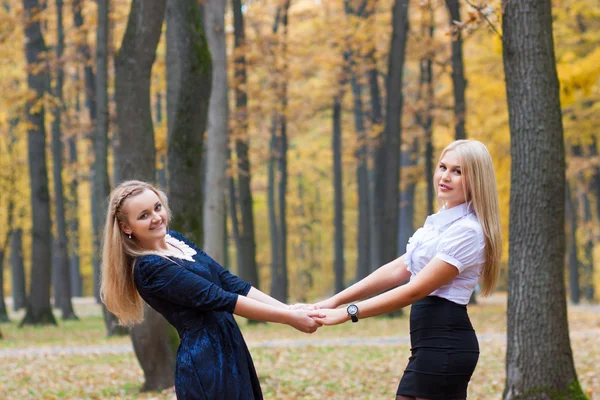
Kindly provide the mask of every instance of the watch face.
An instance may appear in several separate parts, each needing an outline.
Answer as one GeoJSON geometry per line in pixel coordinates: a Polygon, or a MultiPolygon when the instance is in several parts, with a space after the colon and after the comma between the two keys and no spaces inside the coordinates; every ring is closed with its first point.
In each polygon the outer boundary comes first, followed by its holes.
{"type": "Polygon", "coordinates": [[[348,314],[352,315],[356,315],[358,312],[358,307],[355,305],[350,305],[347,310],[348,314]]]}

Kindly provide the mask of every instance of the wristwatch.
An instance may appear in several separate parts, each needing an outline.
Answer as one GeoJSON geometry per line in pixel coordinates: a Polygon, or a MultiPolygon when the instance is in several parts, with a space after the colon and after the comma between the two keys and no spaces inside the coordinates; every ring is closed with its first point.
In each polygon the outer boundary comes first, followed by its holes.
{"type": "Polygon", "coordinates": [[[353,323],[354,323],[358,322],[358,318],[357,316],[359,312],[358,306],[354,304],[350,304],[347,308],[347,312],[351,319],[353,323]]]}

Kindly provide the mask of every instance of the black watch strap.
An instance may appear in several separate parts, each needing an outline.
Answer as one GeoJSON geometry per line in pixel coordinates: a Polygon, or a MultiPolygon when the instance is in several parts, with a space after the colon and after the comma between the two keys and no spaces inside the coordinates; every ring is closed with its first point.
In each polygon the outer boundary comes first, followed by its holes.
{"type": "Polygon", "coordinates": [[[350,304],[347,308],[347,312],[351,319],[353,323],[354,323],[358,322],[358,318],[357,316],[359,312],[359,311],[358,307],[354,304],[350,304]]]}

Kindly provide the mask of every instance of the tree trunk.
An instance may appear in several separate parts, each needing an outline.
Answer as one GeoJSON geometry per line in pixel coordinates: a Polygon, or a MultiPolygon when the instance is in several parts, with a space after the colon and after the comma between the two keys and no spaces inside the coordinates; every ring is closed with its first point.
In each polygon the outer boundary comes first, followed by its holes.
{"type": "Polygon", "coordinates": [[[69,215],[68,222],[70,234],[70,244],[69,248],[70,254],[70,278],[71,292],[73,297],[81,297],[83,294],[82,279],[80,271],[80,260],[79,255],[80,251],[79,244],[79,223],[78,208],[79,210],[78,191],[79,177],[77,155],[76,138],[72,136],[68,139],[70,168],[72,172],[72,177],[69,186],[69,215]]]}
{"type": "Polygon", "coordinates": [[[71,300],[70,270],[65,211],[65,203],[62,177],[63,163],[63,152],[61,126],[63,104],[63,91],[64,73],[62,64],[64,46],[63,11],[63,0],[56,0],[57,28],[57,36],[56,55],[58,62],[54,92],[57,103],[53,108],[54,119],[52,123],[52,142],[53,174],[55,196],[54,201],[57,236],[56,247],[56,257],[57,261],[55,275],[56,279],[55,292],[55,302],[60,306],[63,320],[78,319],[74,312],[71,300]]]}
{"type": "Polygon", "coordinates": [[[333,127],[332,144],[333,160],[334,190],[334,263],[335,293],[338,293],[345,288],[345,279],[344,274],[345,270],[344,247],[344,231],[343,210],[344,204],[343,200],[342,157],[342,123],[341,119],[342,111],[342,95],[341,93],[333,97],[333,127]]]}
{"type": "MultiPolygon", "coordinates": [[[[462,34],[461,29],[457,29],[453,32],[452,39],[452,54],[451,58],[452,66],[452,78],[454,94],[454,114],[455,136],[455,140],[466,139],[465,116],[466,118],[466,104],[465,97],[466,81],[464,76],[463,53],[462,49],[463,45],[462,34]]],[[[449,13],[451,30],[454,27],[460,27],[461,22],[460,5],[459,0],[446,0],[446,5],[449,13]]]]}
{"type": "MultiPolygon", "coordinates": [[[[287,184],[287,124],[286,120],[287,96],[287,38],[288,12],[291,0],[285,0],[277,10],[273,27],[273,34],[275,38],[281,21],[284,28],[280,38],[282,63],[281,70],[274,71],[274,77],[273,87],[281,103],[280,107],[275,107],[272,119],[271,142],[269,165],[269,184],[268,193],[269,213],[272,248],[271,296],[286,304],[288,295],[287,268],[287,229],[285,196],[287,184]]],[[[276,59],[274,51],[272,55],[276,59]]]]}
{"type": "Polygon", "coordinates": [[[416,175],[413,171],[418,164],[418,160],[417,156],[419,148],[419,142],[417,138],[413,137],[407,147],[408,151],[403,151],[401,155],[401,165],[406,172],[403,178],[405,182],[400,194],[400,199],[398,243],[398,255],[403,255],[406,251],[406,246],[410,237],[414,234],[415,230],[414,225],[414,202],[416,189],[417,179],[416,175]]]}
{"type": "MultiPolygon", "coordinates": [[[[80,32],[81,37],[77,42],[77,52],[82,58],[81,62],[84,67],[85,91],[86,106],[87,106],[92,124],[96,121],[97,112],[96,101],[96,86],[95,77],[92,65],[91,51],[86,39],[87,35],[87,29],[84,23],[82,12],[82,0],[72,0],[73,17],[75,26],[80,32]]],[[[106,7],[108,10],[108,0],[107,0],[106,7]]]]}
{"type": "Polygon", "coordinates": [[[600,225],[600,160],[598,157],[597,140],[595,136],[592,138],[592,142],[589,149],[589,154],[591,158],[595,158],[597,161],[594,167],[590,183],[590,191],[595,198],[596,210],[596,217],[600,225]]]}
{"type": "Polygon", "coordinates": [[[399,201],[401,127],[403,108],[403,100],[402,85],[408,27],[408,12],[409,0],[395,0],[392,15],[392,37],[390,49],[387,83],[387,97],[385,127],[384,131],[379,141],[376,145],[375,174],[375,189],[376,195],[380,202],[380,206],[376,208],[375,221],[378,229],[375,233],[378,237],[379,251],[381,255],[380,263],[386,263],[396,258],[397,248],[399,201]]]}
{"type": "Polygon", "coordinates": [[[9,318],[8,315],[5,301],[4,284],[4,263],[5,249],[1,247],[0,252],[0,322],[9,322],[9,318]]]}
{"type": "Polygon", "coordinates": [[[11,289],[13,300],[13,307],[14,311],[18,311],[26,307],[27,304],[25,275],[22,248],[22,231],[19,227],[12,231],[11,238],[10,265],[11,263],[11,289]]]}
{"type": "MultiPolygon", "coordinates": [[[[118,175],[121,180],[138,179],[152,182],[156,176],[154,134],[151,114],[150,91],[151,71],[159,39],[166,6],[165,0],[133,0],[126,30],[121,46],[115,60],[115,92],[119,138],[119,145],[117,151],[117,159],[118,175]]],[[[165,319],[146,305],[144,321],[131,329],[131,336],[135,351],[145,376],[145,381],[142,387],[142,391],[160,390],[173,386],[174,380],[175,353],[168,336],[169,326],[165,319]]]]}
{"type": "MultiPolygon", "coordinates": [[[[110,4],[109,0],[98,0],[98,11],[95,88],[97,113],[95,132],[93,136],[94,160],[92,167],[92,205],[93,244],[94,252],[93,258],[94,276],[94,294],[99,302],[100,266],[101,242],[103,235],[103,218],[107,205],[108,198],[110,194],[110,183],[108,173],[108,134],[110,117],[109,112],[108,85],[108,57],[109,27],[110,23],[109,16],[110,4]]],[[[119,325],[116,317],[102,305],[105,324],[108,336],[119,335],[124,335],[128,333],[126,329],[119,325]]]]}
{"type": "Polygon", "coordinates": [[[38,67],[39,62],[46,51],[46,47],[37,15],[40,6],[38,0],[23,0],[25,19],[28,23],[25,28],[26,42],[25,46],[28,69],[27,77],[29,89],[35,93],[35,98],[28,102],[26,108],[26,113],[28,120],[28,148],[31,194],[32,226],[32,247],[30,296],[26,313],[20,325],[31,324],[35,325],[52,324],[56,325],[56,321],[52,312],[50,301],[51,271],[51,234],[50,201],[46,160],[45,111],[44,107],[36,104],[42,100],[47,82],[47,69],[38,67]]]}
{"type": "Polygon", "coordinates": [[[571,399],[584,397],[577,380],[569,336],[564,279],[565,156],[558,83],[552,33],[552,17],[550,1],[522,2],[503,0],[503,56],[511,137],[511,174],[508,297],[507,325],[506,384],[503,399],[560,397],[571,399]]]}
{"type": "Polygon", "coordinates": [[[256,259],[256,246],[254,229],[253,206],[253,201],[251,189],[251,168],[249,158],[249,146],[248,127],[247,96],[246,89],[247,75],[246,71],[244,17],[242,11],[241,0],[233,0],[235,60],[235,100],[236,108],[234,121],[238,124],[238,129],[236,129],[235,144],[237,159],[238,204],[241,216],[241,229],[236,237],[238,272],[240,278],[251,283],[256,287],[259,287],[259,277],[256,259]]]}
{"type": "Polygon", "coordinates": [[[202,25],[203,17],[203,5],[194,0],[169,1],[167,6],[167,89],[168,155],[168,167],[167,180],[170,203],[173,214],[170,228],[177,230],[199,245],[203,243],[203,148],[212,78],[210,54],[202,25]]]}
{"type": "Polygon", "coordinates": [[[584,235],[582,273],[582,289],[584,297],[589,301],[593,301],[595,296],[594,281],[594,259],[593,255],[594,245],[594,233],[592,229],[592,218],[591,205],[587,193],[581,193],[580,195],[582,199],[584,227],[585,231],[584,235]]]}
{"type": "Polygon", "coordinates": [[[566,193],[565,196],[565,203],[566,221],[568,221],[569,228],[568,253],[568,263],[569,281],[570,297],[573,304],[579,304],[580,300],[579,269],[579,262],[577,252],[577,201],[573,197],[571,192],[569,183],[565,182],[566,193]]]}
{"type": "Polygon", "coordinates": [[[227,63],[224,20],[226,2],[222,0],[206,0],[204,6],[204,24],[212,62],[212,87],[209,105],[207,136],[207,168],[205,192],[206,197],[203,210],[204,226],[204,248],[207,253],[218,262],[223,263],[225,255],[224,250],[225,246],[224,239],[225,192],[227,185],[227,175],[228,117],[228,92],[227,63]]]}

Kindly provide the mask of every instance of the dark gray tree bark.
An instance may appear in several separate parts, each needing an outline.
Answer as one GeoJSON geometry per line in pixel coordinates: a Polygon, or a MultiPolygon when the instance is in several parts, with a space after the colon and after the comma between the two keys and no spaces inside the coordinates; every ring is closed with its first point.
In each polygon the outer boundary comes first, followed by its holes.
{"type": "MultiPolygon", "coordinates": [[[[95,87],[97,114],[95,132],[93,136],[94,160],[92,167],[92,212],[93,240],[94,294],[99,302],[100,263],[101,245],[105,212],[110,191],[110,183],[108,173],[108,133],[110,121],[108,91],[108,76],[109,30],[110,22],[109,18],[110,6],[110,0],[98,0],[98,15],[97,34],[95,87]]],[[[128,333],[126,329],[118,324],[118,319],[103,306],[103,314],[108,336],[119,335],[124,335],[128,333]]]]}
{"type": "Polygon", "coordinates": [[[397,248],[399,203],[400,163],[401,125],[403,109],[403,96],[402,87],[408,26],[408,0],[395,0],[392,13],[392,36],[390,49],[387,82],[387,98],[385,122],[385,129],[379,140],[375,145],[376,156],[375,161],[375,192],[380,203],[376,208],[375,219],[378,230],[372,233],[376,235],[381,257],[380,263],[386,263],[396,258],[397,248]]]}
{"type": "Polygon", "coordinates": [[[343,200],[342,157],[342,123],[341,119],[342,111],[342,98],[343,92],[333,98],[333,115],[332,119],[333,125],[332,143],[333,159],[334,191],[334,261],[335,293],[338,293],[345,288],[345,280],[344,237],[343,208],[344,204],[343,200]]]}
{"type": "Polygon", "coordinates": [[[83,18],[82,9],[82,0],[73,0],[72,5],[74,23],[76,28],[81,31],[82,38],[78,42],[77,54],[82,58],[80,62],[83,64],[84,68],[85,92],[85,102],[89,112],[91,121],[95,123],[97,114],[96,105],[96,87],[95,77],[92,65],[92,59],[90,47],[85,38],[87,31],[83,18]]]}
{"type": "MultiPolygon", "coordinates": [[[[400,204],[398,230],[398,255],[403,255],[406,251],[406,246],[410,237],[414,234],[415,230],[414,225],[414,206],[417,178],[414,173],[405,174],[405,180],[404,187],[401,191],[400,196],[400,204]]],[[[414,137],[409,139],[411,141],[406,144],[407,150],[401,152],[401,166],[412,171],[418,163],[419,140],[414,137]]]]}
{"type": "Polygon", "coordinates": [[[5,248],[0,248],[0,322],[8,322],[9,320],[6,304],[4,298],[5,293],[4,292],[4,258],[6,253],[5,248]]]}
{"type": "Polygon", "coordinates": [[[11,238],[10,265],[11,263],[11,289],[13,300],[13,307],[14,311],[19,311],[27,306],[26,287],[23,256],[22,249],[22,231],[19,227],[12,231],[11,238]]]}
{"type": "MultiPolygon", "coordinates": [[[[378,240],[378,236],[373,234],[372,228],[376,226],[370,212],[376,208],[370,206],[370,200],[374,198],[370,189],[368,161],[369,155],[367,133],[365,123],[365,115],[362,97],[363,86],[360,82],[359,77],[360,60],[349,47],[344,53],[344,59],[348,66],[349,78],[353,99],[354,122],[357,139],[357,143],[355,152],[358,196],[358,219],[357,248],[358,254],[356,270],[356,277],[357,281],[367,276],[372,270],[380,265],[379,247],[374,247],[378,240]]],[[[348,0],[344,0],[345,14],[365,18],[366,1],[355,4],[348,0]]],[[[345,45],[351,46],[348,40],[345,45]]]]}
{"type": "MultiPolygon", "coordinates": [[[[464,74],[463,51],[462,52],[463,43],[461,30],[457,29],[452,36],[452,53],[451,57],[452,69],[452,77],[454,96],[454,112],[455,140],[466,139],[465,116],[466,118],[466,103],[465,99],[466,81],[464,74]]],[[[449,14],[450,24],[451,28],[457,26],[461,23],[460,4],[459,0],[446,0],[446,4],[449,14]]]]}
{"type": "MultiPolygon", "coordinates": [[[[156,175],[154,133],[151,112],[150,92],[151,72],[165,14],[166,0],[133,0],[125,34],[115,60],[115,94],[117,109],[117,120],[119,135],[119,145],[117,149],[117,163],[120,180],[136,179],[153,182],[156,175]]],[[[160,390],[173,386],[174,378],[175,353],[169,338],[169,325],[161,315],[146,305],[144,322],[132,328],[131,335],[136,355],[144,372],[145,382],[140,390],[144,391],[160,390]]]]}
{"type": "Polygon", "coordinates": [[[223,263],[225,258],[225,196],[227,185],[228,125],[228,116],[229,112],[228,99],[227,56],[225,36],[225,14],[226,2],[222,0],[204,0],[204,24],[212,62],[212,81],[208,115],[207,140],[207,162],[205,190],[205,199],[203,207],[204,231],[208,233],[204,237],[204,250],[219,263],[223,263]]]}
{"type": "Polygon", "coordinates": [[[251,189],[251,167],[249,157],[248,114],[247,108],[248,102],[246,90],[247,74],[246,70],[244,17],[242,11],[241,0],[232,0],[234,22],[234,49],[235,79],[234,83],[235,93],[235,103],[234,120],[237,125],[235,140],[235,147],[237,159],[237,203],[239,207],[241,219],[241,225],[238,234],[234,233],[237,250],[238,273],[240,278],[251,283],[256,287],[260,285],[256,255],[256,243],[254,230],[253,201],[251,189]]]}
{"type": "Polygon", "coordinates": [[[68,219],[69,239],[70,244],[69,249],[70,279],[71,293],[73,297],[81,297],[83,293],[82,277],[80,272],[79,243],[79,219],[78,212],[79,202],[78,195],[79,175],[78,171],[77,144],[75,136],[68,139],[69,155],[69,161],[72,177],[68,185],[69,195],[68,205],[69,205],[68,219]]]}
{"type": "Polygon", "coordinates": [[[564,231],[565,201],[565,155],[558,82],[552,32],[551,1],[521,2],[503,0],[503,56],[511,137],[511,176],[507,332],[506,383],[504,399],[538,399],[556,397],[570,399],[583,398],[584,394],[578,384],[569,337],[564,278],[565,235],[564,231]]]}
{"type": "Polygon", "coordinates": [[[600,162],[597,145],[597,140],[595,136],[594,136],[590,145],[589,149],[589,153],[590,157],[596,159],[596,164],[595,164],[590,182],[590,191],[595,198],[596,209],[595,209],[597,221],[600,225],[600,162]]]}
{"type": "Polygon", "coordinates": [[[273,30],[273,35],[277,34],[281,21],[282,31],[280,38],[282,65],[281,70],[276,72],[274,87],[278,95],[277,97],[281,103],[280,111],[274,110],[273,115],[273,122],[271,136],[271,155],[269,167],[269,185],[268,194],[269,198],[272,246],[271,296],[287,304],[288,292],[287,245],[286,197],[287,185],[287,120],[286,116],[287,102],[287,48],[288,14],[291,0],[285,0],[282,6],[277,9],[273,30]]]}
{"type": "Polygon", "coordinates": [[[26,42],[25,46],[28,69],[27,77],[29,89],[35,93],[35,98],[27,103],[28,133],[28,152],[30,175],[32,222],[32,261],[30,295],[25,316],[20,325],[34,324],[33,325],[56,324],[50,303],[51,269],[51,236],[50,199],[48,187],[48,179],[46,157],[45,108],[34,103],[41,101],[46,88],[48,71],[44,68],[39,68],[41,57],[47,50],[44,40],[39,20],[36,15],[40,8],[38,0],[23,0],[26,24],[25,29],[26,42]]]}
{"type": "Polygon", "coordinates": [[[568,222],[569,229],[568,246],[568,266],[569,280],[570,298],[573,304],[579,304],[581,295],[579,281],[579,261],[577,253],[577,228],[578,224],[577,219],[577,200],[573,198],[570,188],[570,184],[566,181],[565,186],[566,190],[565,199],[565,203],[566,222],[568,222]]]}
{"type": "Polygon", "coordinates": [[[62,175],[63,165],[62,127],[63,95],[64,74],[63,67],[64,38],[63,15],[63,0],[56,0],[57,30],[56,56],[58,61],[56,69],[56,79],[54,93],[57,103],[53,108],[54,119],[52,123],[52,147],[55,214],[56,228],[57,232],[56,251],[55,292],[55,302],[61,309],[63,320],[78,319],[74,311],[71,300],[70,270],[66,220],[65,213],[65,202],[62,175]]]}
{"type": "Polygon", "coordinates": [[[169,1],[167,7],[167,103],[168,141],[168,171],[167,178],[170,203],[173,213],[171,227],[179,231],[199,245],[203,244],[203,187],[202,170],[204,135],[207,124],[208,107],[211,89],[212,74],[210,54],[202,25],[204,7],[195,0],[169,1]]]}

